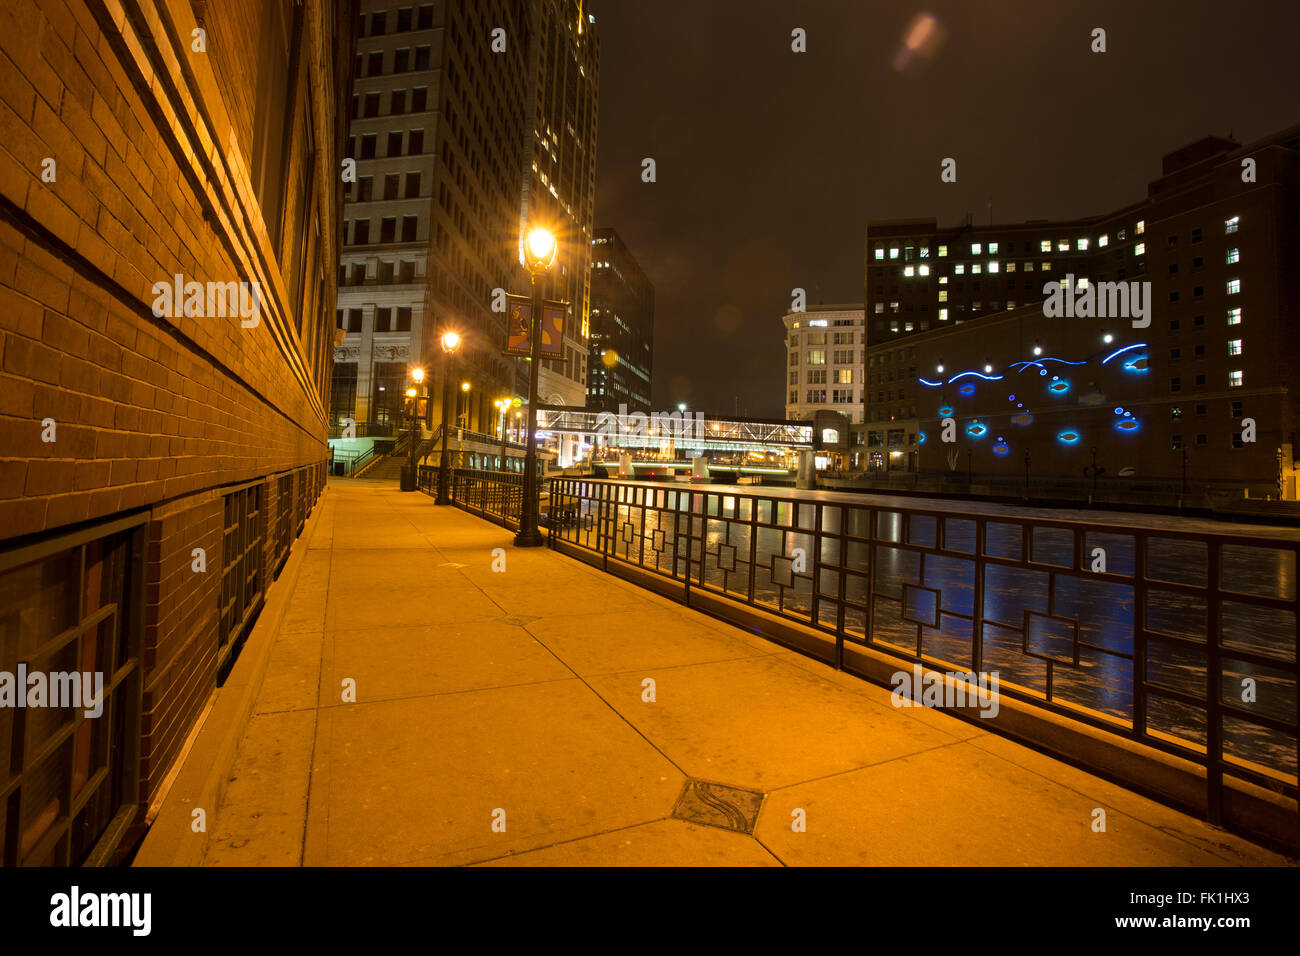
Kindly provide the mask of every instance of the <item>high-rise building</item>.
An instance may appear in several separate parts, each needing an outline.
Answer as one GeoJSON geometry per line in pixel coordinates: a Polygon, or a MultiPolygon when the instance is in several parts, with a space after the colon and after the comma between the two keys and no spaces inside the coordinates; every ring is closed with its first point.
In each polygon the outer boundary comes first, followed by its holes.
{"type": "Polygon", "coordinates": [[[592,240],[590,346],[587,382],[587,408],[617,410],[624,404],[630,410],[651,411],[653,347],[654,288],[616,231],[612,229],[599,229],[592,240]]]}
{"type": "MultiPolygon", "coordinates": [[[[338,268],[338,322],[343,340],[336,351],[331,420],[336,427],[350,420],[379,434],[400,427],[407,376],[417,364],[429,371],[426,428],[440,422],[443,384],[450,377],[456,406],[448,417],[480,432],[495,430],[497,398],[527,393],[528,361],[502,355],[507,329],[498,291],[527,294],[531,285],[521,262],[520,240],[535,219],[552,228],[562,243],[548,294],[574,302],[565,345],[584,342],[587,301],[586,277],[594,188],[596,45],[593,24],[575,0],[560,5],[554,0],[456,0],[395,8],[388,0],[362,0],[358,22],[349,155],[356,159],[356,182],[347,186],[345,245],[338,268]],[[437,342],[448,329],[461,334],[462,346],[448,363],[437,342]]],[[[570,363],[544,362],[539,391],[542,403],[582,404],[583,361],[570,347],[570,363]]]]}
{"type": "MultiPolygon", "coordinates": [[[[1287,357],[1300,352],[1300,126],[1246,145],[1210,136],[1164,157],[1161,177],[1150,183],[1145,199],[1112,213],[1073,221],[939,228],[933,220],[872,222],[867,234],[866,293],[869,344],[864,402],[867,422],[903,421],[909,431],[932,438],[938,408],[951,408],[962,425],[963,400],[995,388],[983,375],[1002,375],[1011,383],[1044,356],[1097,370],[1096,375],[1053,393],[1034,420],[1076,440],[1046,436],[1036,450],[1025,447],[1035,426],[1012,409],[1022,424],[989,424],[990,407],[980,407],[981,422],[1006,439],[971,465],[995,473],[1023,468],[1022,451],[1030,451],[1036,473],[1079,474],[1090,447],[1125,438],[1124,467],[1145,478],[1213,480],[1286,498],[1295,498],[1295,430],[1300,401],[1287,357]],[[1102,423],[1042,414],[1044,408],[1089,401],[1123,408],[1135,424],[1092,434],[1102,423]],[[1120,388],[1099,363],[1117,348],[1129,348],[1120,364],[1134,377],[1120,388]],[[885,381],[898,352],[905,352],[908,379],[901,390],[885,381]],[[1058,316],[1046,302],[1056,295],[1083,303],[1058,316]],[[1124,404],[1109,403],[1109,395],[1123,393],[1124,404]],[[973,372],[959,385],[952,376],[973,372]],[[970,397],[954,391],[972,385],[970,397]]],[[[933,465],[942,448],[923,446],[921,466],[933,465]]],[[[1026,396],[1008,385],[1022,405],[1026,396]]]]}
{"type": "Polygon", "coordinates": [[[338,258],[347,69],[355,5],[349,2],[173,3],[137,0],[113,17],[100,2],[8,0],[0,36],[0,334],[0,673],[38,675],[91,706],[0,707],[0,860],[5,865],[112,864],[127,853],[263,605],[325,480],[326,430],[335,306],[330,274],[338,258]]]}
{"type": "Polygon", "coordinates": [[[819,410],[843,413],[851,423],[861,423],[863,402],[864,311],[859,305],[815,305],[806,311],[787,313],[782,320],[786,330],[787,362],[785,392],[785,417],[789,420],[813,420],[819,410]]]}
{"type": "Polygon", "coordinates": [[[591,285],[590,267],[594,217],[600,47],[595,18],[586,12],[589,0],[529,0],[536,42],[530,47],[531,107],[527,136],[529,161],[525,182],[521,230],[536,222],[550,227],[560,241],[559,256],[550,276],[550,296],[571,303],[564,333],[564,360],[542,360],[538,391],[540,403],[581,407],[585,404],[591,285]]]}

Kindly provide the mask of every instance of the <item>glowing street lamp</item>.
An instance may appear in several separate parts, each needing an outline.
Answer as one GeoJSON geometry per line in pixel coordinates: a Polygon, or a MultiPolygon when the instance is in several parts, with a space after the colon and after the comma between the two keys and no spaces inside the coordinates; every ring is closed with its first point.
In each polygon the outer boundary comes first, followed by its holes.
{"type": "Polygon", "coordinates": [[[437,494],[434,505],[451,505],[449,494],[449,467],[448,412],[451,401],[451,362],[461,343],[461,336],[453,330],[446,330],[439,339],[443,355],[443,380],[444,384],[441,423],[441,445],[437,494]]]}
{"type": "Polygon", "coordinates": [[[530,230],[523,244],[523,259],[531,275],[532,307],[530,321],[530,359],[524,490],[519,530],[514,540],[515,547],[536,547],[544,544],[538,528],[538,486],[536,441],[541,329],[544,304],[544,282],[557,257],[558,247],[554,234],[545,228],[536,227],[530,230]]]}

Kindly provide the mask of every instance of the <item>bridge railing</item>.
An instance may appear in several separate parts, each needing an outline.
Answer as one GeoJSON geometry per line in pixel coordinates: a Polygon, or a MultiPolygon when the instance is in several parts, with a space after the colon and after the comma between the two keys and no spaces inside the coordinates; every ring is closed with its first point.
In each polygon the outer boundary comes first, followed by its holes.
{"type": "Polygon", "coordinates": [[[552,478],[548,529],[551,546],[587,553],[609,571],[622,566],[671,580],[674,595],[706,595],[795,622],[825,636],[816,654],[846,671],[866,666],[854,647],[868,648],[902,664],[973,675],[999,674],[1000,694],[1203,766],[1207,816],[1217,823],[1223,818],[1225,775],[1297,799],[1297,564],[1300,534],[1284,529],[1222,534],[1206,522],[1132,515],[1106,523],[1027,514],[1009,507],[980,503],[912,507],[862,496],[668,486],[624,481],[552,478]]]}
{"type": "MultiPolygon", "coordinates": [[[[448,485],[449,496],[453,504],[462,509],[513,530],[518,529],[523,498],[524,475],[520,473],[461,469],[450,469],[448,485]]],[[[438,466],[423,465],[418,468],[417,488],[427,494],[437,496],[438,466]]]]}

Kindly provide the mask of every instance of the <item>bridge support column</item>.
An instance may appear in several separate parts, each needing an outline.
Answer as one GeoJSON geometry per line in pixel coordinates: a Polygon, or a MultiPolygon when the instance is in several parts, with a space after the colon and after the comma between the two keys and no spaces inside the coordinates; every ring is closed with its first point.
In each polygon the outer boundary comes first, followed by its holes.
{"type": "Polygon", "coordinates": [[[707,483],[710,481],[709,468],[709,459],[704,456],[692,458],[691,477],[692,483],[707,483]]]}
{"type": "Polygon", "coordinates": [[[812,490],[816,488],[816,483],[813,454],[812,450],[800,450],[798,454],[796,480],[796,488],[800,490],[812,490]]]}
{"type": "Polygon", "coordinates": [[[627,453],[620,453],[619,458],[618,476],[621,478],[631,478],[635,477],[635,472],[632,462],[632,455],[627,453]]]}

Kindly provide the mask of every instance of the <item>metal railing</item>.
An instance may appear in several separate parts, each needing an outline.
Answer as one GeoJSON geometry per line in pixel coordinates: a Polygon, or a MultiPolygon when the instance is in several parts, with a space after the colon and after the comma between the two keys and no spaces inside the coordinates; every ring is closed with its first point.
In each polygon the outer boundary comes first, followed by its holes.
{"type": "MultiPolygon", "coordinates": [[[[471,513],[511,529],[518,529],[524,489],[524,475],[520,473],[487,471],[464,469],[451,469],[449,477],[449,494],[453,504],[471,513]]],[[[417,488],[429,495],[437,495],[438,466],[420,466],[417,475],[417,488]]]]}
{"type": "Polygon", "coordinates": [[[1297,569],[1300,533],[1277,529],[1221,534],[1203,522],[1135,515],[1108,522],[1029,515],[1010,507],[974,502],[921,505],[846,495],[701,487],[689,489],[627,481],[551,478],[550,546],[561,542],[681,583],[688,598],[693,588],[788,619],[825,634],[837,667],[845,668],[845,644],[866,646],[900,661],[967,673],[999,673],[1002,694],[1204,766],[1209,818],[1222,821],[1225,774],[1297,798],[1297,569]]]}

